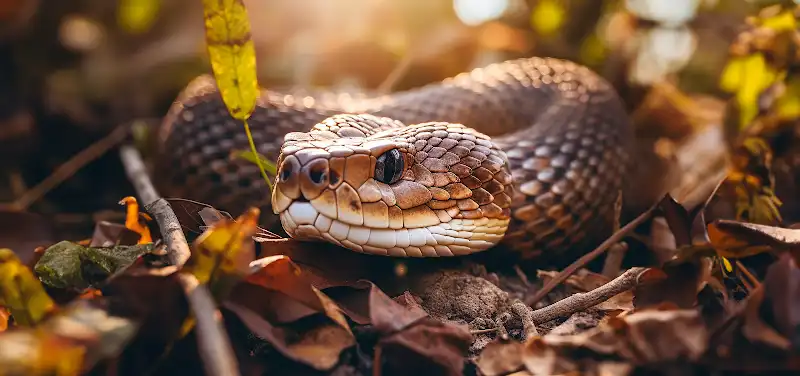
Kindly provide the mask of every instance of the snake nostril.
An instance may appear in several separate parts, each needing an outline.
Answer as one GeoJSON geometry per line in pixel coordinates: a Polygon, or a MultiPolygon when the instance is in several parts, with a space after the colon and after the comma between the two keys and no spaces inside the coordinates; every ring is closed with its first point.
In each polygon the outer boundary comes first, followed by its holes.
{"type": "Polygon", "coordinates": [[[325,179],[325,175],[324,171],[320,170],[314,170],[310,171],[309,176],[312,182],[316,184],[322,183],[325,179]]]}
{"type": "Polygon", "coordinates": [[[282,168],[280,176],[280,180],[285,181],[287,181],[290,177],[292,173],[292,165],[290,164],[284,164],[283,168],[282,168]]]}

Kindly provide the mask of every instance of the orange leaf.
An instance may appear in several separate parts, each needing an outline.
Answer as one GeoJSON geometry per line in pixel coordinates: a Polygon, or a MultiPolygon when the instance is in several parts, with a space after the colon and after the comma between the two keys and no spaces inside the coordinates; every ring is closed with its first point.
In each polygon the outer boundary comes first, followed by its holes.
{"type": "Polygon", "coordinates": [[[150,217],[144,213],[139,213],[139,205],[135,197],[129,196],[122,199],[119,203],[121,205],[126,205],[126,216],[125,227],[142,235],[137,244],[143,244],[152,243],[152,238],[148,227],[143,223],[144,219],[149,221],[150,217]]]}

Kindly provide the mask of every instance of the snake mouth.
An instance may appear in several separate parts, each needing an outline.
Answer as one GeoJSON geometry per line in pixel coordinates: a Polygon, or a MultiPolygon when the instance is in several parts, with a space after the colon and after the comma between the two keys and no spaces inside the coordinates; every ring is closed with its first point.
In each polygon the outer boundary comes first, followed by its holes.
{"type": "Polygon", "coordinates": [[[359,252],[377,255],[400,257],[441,257],[465,255],[485,250],[493,246],[502,239],[509,223],[509,219],[454,219],[449,222],[437,225],[414,228],[373,228],[345,223],[337,219],[329,217],[321,213],[308,202],[293,201],[279,216],[284,228],[291,237],[303,241],[326,241],[359,252]]]}

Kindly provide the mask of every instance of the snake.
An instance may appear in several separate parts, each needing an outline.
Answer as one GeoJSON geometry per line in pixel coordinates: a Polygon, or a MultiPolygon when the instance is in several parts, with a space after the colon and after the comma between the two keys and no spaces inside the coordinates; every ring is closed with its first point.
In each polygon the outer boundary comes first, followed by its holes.
{"type": "Polygon", "coordinates": [[[161,186],[168,194],[206,203],[223,210],[242,211],[250,207],[261,207],[290,237],[302,241],[331,243],[356,252],[395,257],[434,257],[463,256],[503,246],[527,258],[565,254],[596,245],[612,232],[615,208],[632,164],[633,129],[623,103],[611,84],[584,65],[556,58],[528,57],[494,63],[413,89],[386,94],[351,93],[312,88],[284,92],[262,88],[248,122],[256,149],[278,167],[271,192],[255,163],[231,156],[238,150],[250,149],[243,122],[232,118],[211,75],[201,75],[186,86],[167,112],[157,134],[161,186]]]}

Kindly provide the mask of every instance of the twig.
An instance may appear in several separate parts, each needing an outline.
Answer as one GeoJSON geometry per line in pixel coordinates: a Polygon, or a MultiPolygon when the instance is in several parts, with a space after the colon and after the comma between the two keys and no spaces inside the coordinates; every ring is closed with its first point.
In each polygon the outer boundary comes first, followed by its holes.
{"type": "Polygon", "coordinates": [[[613,245],[609,248],[608,253],[603,266],[602,273],[605,277],[613,278],[619,274],[626,253],[628,249],[628,243],[620,242],[613,245]]]}
{"type": "Polygon", "coordinates": [[[760,287],[760,282],[750,271],[740,260],[736,260],[736,264],[739,269],[746,278],[743,278],[742,281],[746,280],[747,278],[752,285],[750,291],[751,292],[756,288],[760,287]]]}
{"type": "Polygon", "coordinates": [[[237,360],[233,352],[229,339],[223,326],[220,321],[221,315],[213,299],[206,286],[200,284],[194,275],[186,273],[177,273],[183,287],[196,322],[196,331],[199,351],[204,365],[205,373],[209,375],[239,375],[237,360]]]}
{"type": "Polygon", "coordinates": [[[618,277],[607,283],[593,290],[583,293],[577,293],[550,305],[533,311],[531,315],[534,324],[540,324],[545,323],[559,317],[567,316],[580,311],[586,310],[636,286],[640,276],[649,268],[639,267],[635,267],[630,269],[618,277]]]}
{"type": "Polygon", "coordinates": [[[34,187],[28,190],[21,196],[15,200],[10,205],[12,209],[19,210],[24,210],[65,180],[73,175],[84,166],[96,159],[121,142],[128,136],[129,126],[119,126],[106,136],[81,151],[62,164],[51,174],[34,187]]]}
{"type": "Polygon", "coordinates": [[[605,252],[608,248],[617,243],[629,232],[651,217],[652,214],[659,205],[660,201],[652,205],[649,209],[627,224],[592,251],[583,256],[574,262],[547,283],[533,296],[525,299],[527,305],[532,306],[540,301],[557,286],[579,269],[605,252]]]}
{"type": "Polygon", "coordinates": [[[404,76],[410,67],[414,59],[414,55],[410,53],[406,53],[403,57],[384,80],[377,88],[377,92],[380,94],[386,94],[390,93],[399,80],[404,76]]]}
{"type": "Polygon", "coordinates": [[[120,149],[120,156],[128,177],[133,185],[147,212],[151,214],[159,226],[164,241],[167,246],[168,257],[171,263],[179,267],[183,266],[190,257],[190,250],[181,226],[174,212],[168,202],[159,196],[153,185],[142,160],[140,153],[133,146],[125,145],[120,149]]]}
{"type": "Polygon", "coordinates": [[[495,332],[499,329],[496,327],[494,328],[483,329],[471,330],[468,332],[471,334],[481,334],[495,332]]]}

